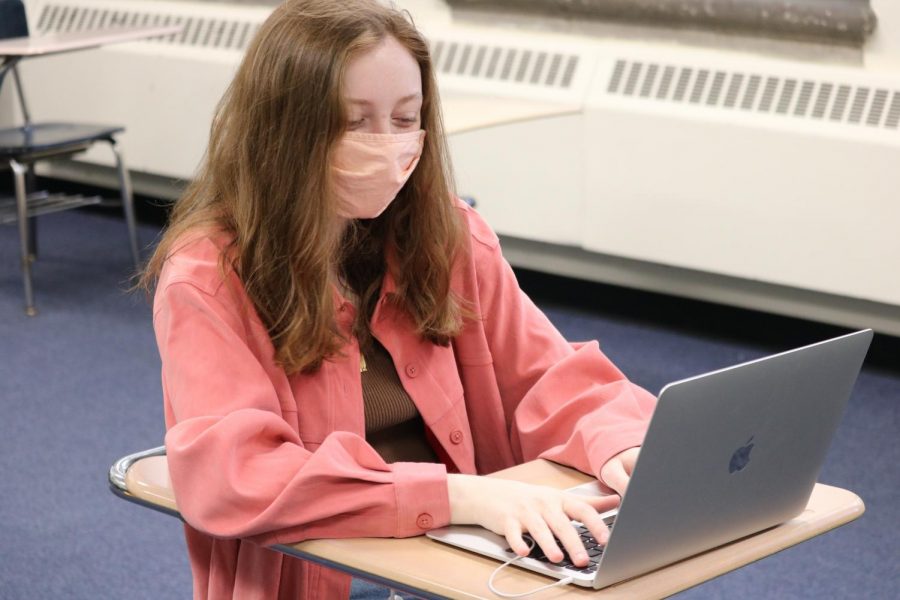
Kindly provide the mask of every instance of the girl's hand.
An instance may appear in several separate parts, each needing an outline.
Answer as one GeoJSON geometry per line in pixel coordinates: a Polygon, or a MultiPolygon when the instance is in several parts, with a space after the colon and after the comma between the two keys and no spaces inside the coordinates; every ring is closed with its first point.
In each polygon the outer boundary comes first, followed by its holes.
{"type": "Polygon", "coordinates": [[[452,474],[448,476],[451,517],[451,524],[477,524],[505,537],[511,549],[521,557],[529,554],[529,546],[523,538],[523,533],[528,532],[550,561],[559,562],[565,557],[555,538],[558,539],[574,564],[578,566],[586,566],[589,560],[583,544],[571,521],[576,520],[584,524],[600,543],[605,544],[609,534],[608,529],[598,514],[616,506],[620,500],[617,496],[591,497],[574,495],[552,488],[496,478],[452,474]]]}
{"type": "Polygon", "coordinates": [[[602,482],[621,496],[623,496],[625,492],[636,463],[640,449],[639,447],[635,447],[626,450],[614,456],[603,465],[600,472],[600,478],[602,482]]]}

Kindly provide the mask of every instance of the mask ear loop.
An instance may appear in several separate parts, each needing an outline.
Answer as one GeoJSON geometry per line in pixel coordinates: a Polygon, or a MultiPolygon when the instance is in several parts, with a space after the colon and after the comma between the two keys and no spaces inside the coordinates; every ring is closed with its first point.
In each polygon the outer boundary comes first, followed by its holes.
{"type": "MultiPolygon", "coordinates": [[[[494,580],[500,571],[506,567],[525,557],[517,555],[495,569],[488,580],[488,588],[496,595],[507,598],[518,598],[528,596],[547,589],[560,586],[567,585],[574,581],[574,577],[569,576],[554,583],[542,586],[527,592],[511,594],[498,591],[494,586],[494,580]]],[[[529,545],[529,552],[534,548],[535,542],[531,541],[529,545]]]]}

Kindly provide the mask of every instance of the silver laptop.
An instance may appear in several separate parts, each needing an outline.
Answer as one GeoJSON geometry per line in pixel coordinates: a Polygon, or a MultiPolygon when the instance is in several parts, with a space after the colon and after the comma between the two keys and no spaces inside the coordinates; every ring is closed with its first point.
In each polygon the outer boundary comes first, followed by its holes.
{"type": "MultiPolygon", "coordinates": [[[[597,589],[628,579],[781,523],[804,511],[871,341],[873,330],[865,330],[670,384],[662,390],[626,494],[617,510],[602,514],[607,523],[614,523],[608,542],[592,560],[593,567],[558,566],[542,558],[539,548],[515,565],[558,578],[572,577],[575,584],[597,589]]],[[[480,527],[452,526],[428,532],[430,538],[505,561],[514,556],[504,538],[480,527]]],[[[571,491],[599,494],[596,481],[571,491]]]]}

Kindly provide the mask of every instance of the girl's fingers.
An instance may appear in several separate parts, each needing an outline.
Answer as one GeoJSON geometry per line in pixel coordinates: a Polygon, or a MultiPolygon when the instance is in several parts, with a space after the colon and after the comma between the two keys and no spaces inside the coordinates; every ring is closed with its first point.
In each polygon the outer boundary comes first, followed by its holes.
{"type": "Polygon", "coordinates": [[[507,524],[505,531],[505,537],[511,549],[519,556],[527,556],[530,552],[531,549],[528,543],[523,539],[521,526],[517,521],[510,519],[507,524]]]}
{"type": "Polygon", "coordinates": [[[607,525],[597,512],[592,506],[579,503],[573,507],[569,514],[575,519],[579,521],[586,526],[596,540],[601,544],[606,544],[609,536],[609,531],[607,525]]]}
{"type": "Polygon", "coordinates": [[[620,496],[624,494],[628,484],[629,476],[620,460],[612,459],[606,466],[603,472],[603,480],[606,485],[616,491],[620,496]]]}
{"type": "Polygon", "coordinates": [[[532,513],[523,519],[523,526],[541,549],[547,558],[553,562],[560,562],[564,557],[563,552],[559,547],[550,528],[542,516],[536,513],[532,513]]]}
{"type": "MultiPolygon", "coordinates": [[[[565,550],[572,562],[578,566],[586,566],[588,562],[588,557],[583,543],[572,522],[573,514],[560,511],[546,516],[545,519],[556,538],[561,542],[565,550]]],[[[580,505],[586,510],[578,512],[590,512],[596,514],[591,507],[585,504],[580,505]]]]}
{"type": "Polygon", "coordinates": [[[590,505],[596,512],[601,513],[616,508],[620,503],[621,497],[615,494],[609,494],[611,495],[599,496],[575,496],[580,500],[590,505]]]}
{"type": "Polygon", "coordinates": [[[615,507],[619,501],[618,496],[578,496],[534,486],[516,486],[507,490],[502,484],[499,489],[510,494],[500,494],[485,502],[487,517],[479,521],[482,525],[503,535],[508,543],[511,550],[520,556],[526,556],[534,549],[530,546],[531,540],[548,560],[558,563],[568,556],[572,563],[580,567],[587,565],[589,560],[583,541],[573,524],[573,520],[583,523],[596,540],[604,544],[608,538],[608,529],[599,514],[615,507]]]}
{"type": "Polygon", "coordinates": [[[636,464],[640,451],[640,447],[634,447],[621,452],[607,461],[601,468],[600,474],[600,478],[606,485],[614,490],[620,495],[624,495],[628,485],[630,477],[636,464]]]}

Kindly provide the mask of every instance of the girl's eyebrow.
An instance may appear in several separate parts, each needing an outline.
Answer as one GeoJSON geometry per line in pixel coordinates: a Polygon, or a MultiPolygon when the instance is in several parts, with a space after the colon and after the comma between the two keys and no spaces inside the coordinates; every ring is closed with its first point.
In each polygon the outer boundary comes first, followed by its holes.
{"type": "MultiPolygon", "coordinates": [[[[417,92],[403,97],[397,102],[404,103],[413,100],[422,98],[422,94],[417,92]]],[[[370,105],[373,103],[371,101],[364,99],[352,99],[346,99],[350,104],[365,105],[370,105]]]]}

